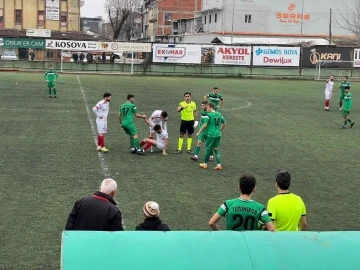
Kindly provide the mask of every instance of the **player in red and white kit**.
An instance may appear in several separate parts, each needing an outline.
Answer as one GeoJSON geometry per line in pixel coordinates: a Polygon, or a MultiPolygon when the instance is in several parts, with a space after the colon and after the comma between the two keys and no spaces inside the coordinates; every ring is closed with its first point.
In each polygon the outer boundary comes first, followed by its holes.
{"type": "Polygon", "coordinates": [[[332,98],[333,92],[334,81],[334,77],[332,74],[329,79],[326,81],[325,96],[325,109],[326,111],[330,111],[330,99],[332,98]]]}
{"type": "MultiPolygon", "coordinates": [[[[155,110],[152,114],[148,120],[152,123],[150,126],[150,134],[149,138],[152,139],[153,139],[156,132],[154,131],[153,126],[158,125],[160,125],[163,130],[167,131],[167,130],[168,112],[160,110],[155,110]]],[[[153,152],[153,147],[151,147],[151,152],[153,152]]]]}
{"type": "Polygon", "coordinates": [[[107,132],[107,118],[109,111],[109,104],[111,100],[111,94],[109,93],[104,93],[103,97],[104,99],[100,101],[93,107],[93,111],[96,115],[97,116],[96,120],[98,135],[98,142],[97,151],[101,151],[105,153],[109,151],[105,147],[105,135],[107,132]]]}
{"type": "Polygon", "coordinates": [[[167,155],[166,151],[168,144],[168,134],[166,130],[162,129],[160,124],[153,125],[151,121],[147,119],[144,119],[147,124],[151,127],[156,135],[156,141],[152,138],[145,138],[145,139],[141,141],[140,146],[142,146],[144,152],[150,148],[151,146],[155,147],[162,152],[163,155],[167,155]]]}

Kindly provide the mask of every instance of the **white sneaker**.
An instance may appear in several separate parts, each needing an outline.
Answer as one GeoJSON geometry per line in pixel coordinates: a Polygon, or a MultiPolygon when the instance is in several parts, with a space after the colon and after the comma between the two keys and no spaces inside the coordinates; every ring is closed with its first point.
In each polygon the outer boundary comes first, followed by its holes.
{"type": "Polygon", "coordinates": [[[155,151],[153,146],[152,148],[151,146],[150,151],[152,153],[155,151]]]}
{"type": "Polygon", "coordinates": [[[343,110],[343,107],[340,107],[339,110],[343,110]]]}

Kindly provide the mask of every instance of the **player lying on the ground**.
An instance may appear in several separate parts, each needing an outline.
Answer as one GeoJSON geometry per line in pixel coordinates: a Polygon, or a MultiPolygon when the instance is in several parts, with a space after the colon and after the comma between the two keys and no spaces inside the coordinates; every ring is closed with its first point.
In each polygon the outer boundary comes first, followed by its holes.
{"type": "MultiPolygon", "coordinates": [[[[149,138],[152,139],[155,137],[155,131],[153,128],[153,126],[158,125],[160,125],[163,130],[167,131],[167,128],[168,114],[166,111],[160,110],[155,110],[152,114],[148,120],[152,123],[152,126],[150,126],[150,134],[149,138]]],[[[151,148],[151,152],[155,151],[154,150],[152,146],[151,148]]]]}
{"type": "Polygon", "coordinates": [[[144,152],[153,146],[161,151],[163,155],[167,155],[166,151],[168,144],[168,133],[158,124],[154,126],[153,127],[152,122],[147,119],[143,120],[151,127],[152,127],[155,132],[156,136],[156,140],[148,138],[143,139],[140,144],[140,146],[144,148],[143,149],[144,152]]]}

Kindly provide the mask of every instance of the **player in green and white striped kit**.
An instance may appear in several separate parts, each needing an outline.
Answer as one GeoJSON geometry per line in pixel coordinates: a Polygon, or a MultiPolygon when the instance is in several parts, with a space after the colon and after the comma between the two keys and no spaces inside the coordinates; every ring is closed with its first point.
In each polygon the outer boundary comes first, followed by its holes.
{"type": "Polygon", "coordinates": [[[55,83],[58,78],[58,75],[56,71],[52,69],[54,68],[50,65],[49,68],[49,70],[45,72],[44,77],[44,78],[47,82],[47,86],[49,91],[49,97],[52,98],[52,97],[57,98],[56,93],[56,83],[55,83]],[[53,91],[53,97],[52,94],[52,89],[53,91]]]}

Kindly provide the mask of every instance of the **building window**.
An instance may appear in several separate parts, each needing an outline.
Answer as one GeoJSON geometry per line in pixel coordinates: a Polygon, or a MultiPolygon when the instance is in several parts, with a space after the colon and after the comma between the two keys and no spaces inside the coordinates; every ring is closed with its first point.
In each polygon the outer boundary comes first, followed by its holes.
{"type": "Polygon", "coordinates": [[[22,24],[22,10],[15,10],[15,23],[18,24],[22,24]]]}
{"type": "Polygon", "coordinates": [[[45,17],[45,12],[43,11],[38,11],[38,26],[44,26],[45,24],[44,25],[45,19],[44,19],[45,17]]]}
{"type": "Polygon", "coordinates": [[[208,23],[206,21],[206,19],[207,19],[205,15],[204,20],[204,24],[208,23]]]}
{"type": "Polygon", "coordinates": [[[0,28],[3,28],[3,10],[4,9],[0,8],[0,28]]]}
{"type": "Polygon", "coordinates": [[[171,15],[173,14],[169,13],[165,13],[164,17],[165,15],[165,21],[171,21],[172,20],[172,16],[171,15]]]}
{"type": "Polygon", "coordinates": [[[217,21],[217,14],[215,14],[214,22],[216,23],[217,21]]]}
{"type": "Polygon", "coordinates": [[[251,23],[251,15],[245,15],[245,23],[251,23]]]}
{"type": "Polygon", "coordinates": [[[209,15],[209,24],[211,24],[211,15],[209,15]]]}
{"type": "Polygon", "coordinates": [[[61,12],[61,26],[67,26],[67,12],[61,12]]]}

